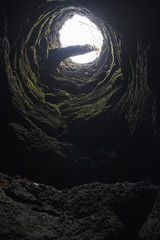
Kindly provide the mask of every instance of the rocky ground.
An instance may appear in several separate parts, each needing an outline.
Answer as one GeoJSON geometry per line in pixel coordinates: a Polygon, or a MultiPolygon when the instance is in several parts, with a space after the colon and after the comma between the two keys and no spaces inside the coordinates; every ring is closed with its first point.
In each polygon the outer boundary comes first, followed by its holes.
{"type": "Polygon", "coordinates": [[[0,235],[2,240],[39,240],[43,239],[50,240],[56,239],[61,240],[79,240],[77,239],[86,240],[119,240],[123,239],[130,240],[134,239],[143,240],[156,240],[160,239],[160,197],[159,199],[160,185],[144,181],[133,183],[126,182],[122,183],[108,184],[96,182],[77,186],[70,189],[63,189],[59,190],[51,186],[40,184],[19,176],[11,177],[2,173],[1,172],[0,177],[0,235]]]}

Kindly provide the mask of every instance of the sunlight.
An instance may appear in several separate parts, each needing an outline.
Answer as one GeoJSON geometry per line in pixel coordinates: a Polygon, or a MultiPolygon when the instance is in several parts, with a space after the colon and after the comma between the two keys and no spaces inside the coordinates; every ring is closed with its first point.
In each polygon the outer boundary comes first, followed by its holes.
{"type": "Polygon", "coordinates": [[[83,45],[88,44],[95,47],[96,50],[92,52],[85,54],[73,57],[71,57],[72,61],[83,64],[86,63],[94,61],[97,57],[99,57],[103,43],[103,37],[101,32],[96,25],[92,22],[86,17],[76,14],[70,19],[66,21],[62,27],[59,32],[60,36],[60,39],[61,47],[64,47],[76,45],[83,45]]]}

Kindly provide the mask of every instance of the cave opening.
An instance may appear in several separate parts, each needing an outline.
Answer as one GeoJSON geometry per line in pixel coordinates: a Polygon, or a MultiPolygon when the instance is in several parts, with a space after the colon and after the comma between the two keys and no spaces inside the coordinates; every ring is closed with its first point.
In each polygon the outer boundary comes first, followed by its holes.
{"type": "Polygon", "coordinates": [[[63,25],[59,32],[61,45],[63,47],[78,45],[82,45],[89,44],[94,47],[95,51],[81,56],[71,57],[72,61],[83,64],[86,63],[94,61],[95,59],[99,57],[103,43],[103,37],[100,31],[95,24],[90,21],[89,19],[84,16],[79,15],[75,14],[72,18],[68,19],[63,25]]]}

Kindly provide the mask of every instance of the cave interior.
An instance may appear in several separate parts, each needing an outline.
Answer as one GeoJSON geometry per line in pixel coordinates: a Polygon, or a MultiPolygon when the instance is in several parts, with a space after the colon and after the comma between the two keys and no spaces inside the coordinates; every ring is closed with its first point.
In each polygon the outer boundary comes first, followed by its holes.
{"type": "Polygon", "coordinates": [[[0,41],[1,67],[0,71],[1,77],[0,99],[1,107],[1,160],[0,171],[13,176],[17,174],[35,181],[53,185],[58,188],[72,187],[79,184],[90,183],[95,181],[109,183],[130,181],[135,182],[141,180],[148,179],[159,182],[160,171],[159,154],[159,92],[160,88],[157,63],[158,59],[157,6],[149,2],[143,3],[132,1],[126,4],[115,1],[99,1],[99,3],[92,1],[23,1],[4,1],[1,10],[1,36],[0,41]],[[55,67],[53,63],[59,57],[58,53],[53,61],[48,56],[49,49],[60,48],[59,31],[66,20],[70,18],[75,14],[86,16],[101,29],[104,40],[100,56],[94,62],[83,64],[77,64],[68,58],[63,60],[55,67]]]}
{"type": "Polygon", "coordinates": [[[0,129],[1,142],[0,147],[1,158],[0,165],[0,238],[4,240],[52,240],[85,239],[100,240],[135,240],[158,240],[160,236],[159,212],[160,208],[160,116],[159,50],[159,13],[158,2],[150,1],[135,1],[101,0],[97,1],[85,0],[17,0],[11,1],[5,0],[0,2],[0,110],[1,114],[0,129]],[[69,57],[78,52],[87,51],[88,47],[73,46],[62,49],[59,32],[65,22],[76,14],[86,17],[95,24],[103,36],[103,43],[99,56],[93,61],[83,64],[75,62],[69,57]]]}

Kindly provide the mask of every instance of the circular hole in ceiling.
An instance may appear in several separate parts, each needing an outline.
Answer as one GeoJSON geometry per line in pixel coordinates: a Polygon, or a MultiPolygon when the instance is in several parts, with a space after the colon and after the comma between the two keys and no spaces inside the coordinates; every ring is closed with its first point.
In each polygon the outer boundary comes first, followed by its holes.
{"type": "Polygon", "coordinates": [[[88,44],[92,46],[95,50],[89,53],[72,57],[70,59],[74,62],[82,64],[92,62],[99,57],[102,48],[103,42],[103,36],[101,32],[97,26],[86,17],[76,14],[72,17],[72,18],[68,19],[63,25],[59,32],[60,37],[60,41],[61,47],[64,47],[78,45],[84,45],[88,44]]]}

